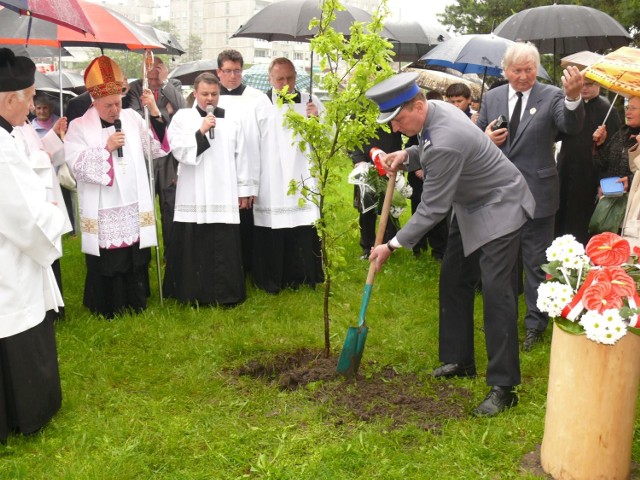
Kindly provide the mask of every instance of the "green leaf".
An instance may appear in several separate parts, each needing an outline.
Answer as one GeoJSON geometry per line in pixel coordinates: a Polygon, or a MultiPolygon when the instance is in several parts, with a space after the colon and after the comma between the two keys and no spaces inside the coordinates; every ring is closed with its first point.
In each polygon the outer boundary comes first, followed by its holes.
{"type": "Polygon", "coordinates": [[[570,334],[577,335],[584,335],[584,329],[579,323],[570,321],[570,320],[561,317],[555,317],[554,321],[559,328],[565,332],[570,334]]]}
{"type": "Polygon", "coordinates": [[[627,327],[627,330],[632,333],[636,335],[640,336],[640,328],[630,327],[631,326],[627,327]]]}

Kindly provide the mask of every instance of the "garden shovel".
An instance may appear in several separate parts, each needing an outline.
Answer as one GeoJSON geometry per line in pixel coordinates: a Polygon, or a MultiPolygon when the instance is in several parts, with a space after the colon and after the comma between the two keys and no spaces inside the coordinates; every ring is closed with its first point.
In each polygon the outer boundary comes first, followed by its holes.
{"type": "MultiPolygon", "coordinates": [[[[337,372],[347,377],[352,377],[356,375],[362,359],[364,349],[368,331],[365,319],[367,309],[374,281],[376,269],[376,263],[372,262],[370,265],[365,285],[359,316],[358,326],[348,328],[343,348],[338,361],[337,372]]],[[[388,219],[392,199],[395,186],[395,174],[389,179],[379,223],[374,247],[382,243],[388,219]]]]}

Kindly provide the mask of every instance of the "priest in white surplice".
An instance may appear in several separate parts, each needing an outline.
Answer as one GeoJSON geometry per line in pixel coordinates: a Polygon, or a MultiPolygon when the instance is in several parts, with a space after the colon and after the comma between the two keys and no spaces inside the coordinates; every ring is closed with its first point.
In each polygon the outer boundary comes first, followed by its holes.
{"type": "Polygon", "coordinates": [[[247,208],[252,197],[257,194],[257,169],[251,167],[244,143],[244,136],[239,123],[226,117],[225,110],[217,107],[220,94],[220,82],[212,73],[204,73],[195,78],[194,89],[195,102],[193,108],[180,109],[174,116],[168,132],[174,155],[179,163],[172,241],[166,253],[166,266],[163,286],[165,295],[186,303],[232,306],[245,300],[246,292],[241,249],[239,208],[247,208]]]}
{"type": "Polygon", "coordinates": [[[12,133],[14,128],[24,124],[35,93],[35,65],[28,57],[16,57],[10,49],[0,49],[0,443],[4,443],[11,433],[33,434],[44,426],[60,408],[62,399],[55,334],[52,317],[45,313],[64,305],[50,265],[61,255],[60,237],[65,228],[63,213],[47,199],[46,187],[31,166],[28,158],[12,133]]]}
{"type": "Polygon", "coordinates": [[[93,60],[85,71],[85,83],[93,101],[93,106],[81,117],[71,122],[65,141],[66,160],[77,180],[82,238],[82,250],[86,255],[87,273],[83,303],[93,312],[109,319],[125,310],[140,311],[145,309],[150,292],[148,269],[151,256],[149,247],[157,245],[154,207],[150,192],[145,156],[151,141],[151,153],[153,158],[164,156],[170,151],[165,134],[166,128],[151,91],[147,89],[143,92],[141,100],[149,109],[152,129],[148,129],[140,115],[132,109],[122,109],[122,92],[126,82],[119,66],[108,57],[102,56],[93,60]]]}
{"type": "MultiPolygon", "coordinates": [[[[255,114],[257,103],[266,100],[263,92],[243,83],[243,71],[244,63],[242,55],[237,49],[225,49],[218,54],[217,61],[218,67],[216,73],[220,81],[220,98],[218,106],[225,110],[226,119],[242,121],[242,130],[246,140],[244,149],[251,160],[259,169],[259,150],[260,132],[255,114]]],[[[243,263],[245,274],[251,273],[251,269],[253,242],[253,213],[252,206],[254,198],[250,198],[248,203],[240,210],[240,231],[242,247],[243,263]]]]}
{"type": "MultiPolygon", "coordinates": [[[[64,146],[60,136],[66,131],[67,125],[66,118],[62,117],[57,120],[52,128],[41,137],[32,125],[28,121],[22,126],[15,127],[12,133],[18,145],[27,157],[32,168],[39,177],[46,188],[47,200],[56,205],[63,215],[65,220],[65,228],[63,233],[68,233],[73,229],[60,185],[54,168],[64,164],[64,146]]],[[[53,261],[52,267],[59,289],[63,293],[60,260],[53,261]]],[[[64,317],[64,307],[60,306],[57,312],[51,312],[55,319],[64,317]]],[[[58,247],[62,250],[62,242],[60,238],[58,247]]]]}
{"type": "Polygon", "coordinates": [[[300,93],[295,90],[296,76],[295,66],[287,58],[276,58],[270,63],[269,76],[273,88],[266,94],[270,102],[259,104],[257,114],[261,132],[260,155],[261,162],[260,169],[259,193],[254,204],[254,235],[252,276],[256,286],[270,293],[276,293],[287,287],[297,287],[304,284],[312,286],[323,281],[319,239],[314,223],[319,217],[318,207],[310,201],[299,204],[300,194],[288,195],[290,180],[304,181],[305,186],[313,190],[316,184],[310,173],[310,160],[294,141],[294,132],[283,126],[283,119],[287,110],[291,108],[306,116],[321,116],[324,111],[323,104],[314,96],[311,100],[307,93],[300,93]],[[277,93],[288,85],[288,93],[296,93],[293,103],[278,106],[277,93]]]}

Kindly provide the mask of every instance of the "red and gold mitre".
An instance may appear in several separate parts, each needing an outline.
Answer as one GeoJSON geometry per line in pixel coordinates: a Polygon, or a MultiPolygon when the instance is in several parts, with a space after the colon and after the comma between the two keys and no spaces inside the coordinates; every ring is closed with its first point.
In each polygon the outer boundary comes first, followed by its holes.
{"type": "Polygon", "coordinates": [[[85,85],[91,96],[94,100],[108,96],[118,94],[122,94],[125,83],[124,76],[120,68],[117,63],[108,57],[103,55],[94,59],[86,69],[84,75],[85,85]]]}

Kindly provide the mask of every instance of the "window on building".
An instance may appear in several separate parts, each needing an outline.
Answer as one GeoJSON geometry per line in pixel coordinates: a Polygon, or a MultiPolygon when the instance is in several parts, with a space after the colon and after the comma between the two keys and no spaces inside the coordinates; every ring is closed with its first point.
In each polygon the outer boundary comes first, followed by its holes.
{"type": "Polygon", "coordinates": [[[304,54],[301,52],[294,52],[294,60],[304,60],[304,54]]]}
{"type": "Polygon", "coordinates": [[[267,50],[255,49],[254,52],[254,57],[265,58],[267,57],[267,50]]]}

